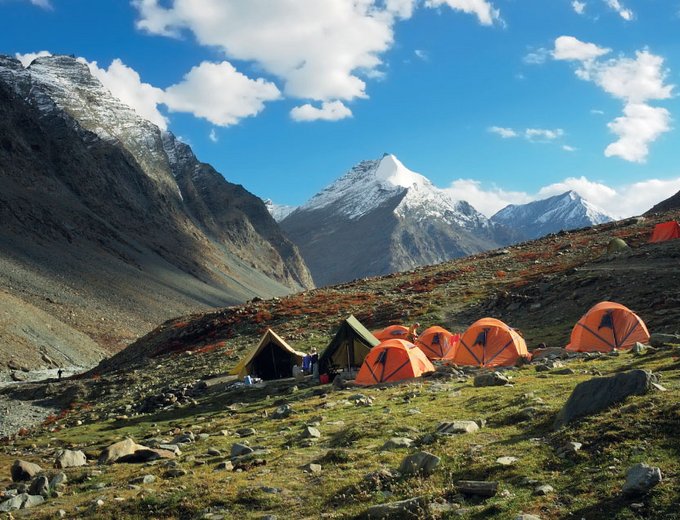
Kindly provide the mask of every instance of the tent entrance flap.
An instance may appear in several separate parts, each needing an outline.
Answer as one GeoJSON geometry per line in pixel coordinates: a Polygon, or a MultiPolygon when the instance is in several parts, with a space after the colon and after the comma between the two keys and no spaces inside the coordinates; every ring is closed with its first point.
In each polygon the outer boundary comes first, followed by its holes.
{"type": "Polygon", "coordinates": [[[252,373],[264,380],[270,380],[293,377],[293,364],[295,359],[274,344],[270,343],[261,349],[260,354],[253,360],[252,373]]]}

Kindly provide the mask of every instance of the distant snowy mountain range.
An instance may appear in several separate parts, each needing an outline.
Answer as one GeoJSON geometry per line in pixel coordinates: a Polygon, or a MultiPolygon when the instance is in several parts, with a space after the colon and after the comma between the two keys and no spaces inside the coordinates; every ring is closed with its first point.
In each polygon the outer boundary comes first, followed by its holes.
{"type": "Polygon", "coordinates": [[[480,213],[467,202],[454,200],[447,192],[436,187],[424,176],[408,169],[394,155],[386,154],[378,160],[363,161],[300,207],[280,206],[266,200],[267,207],[286,233],[299,247],[317,285],[325,285],[361,277],[385,274],[470,254],[537,237],[564,229],[572,229],[611,221],[612,217],[572,192],[523,205],[509,205],[489,219],[480,213]]]}

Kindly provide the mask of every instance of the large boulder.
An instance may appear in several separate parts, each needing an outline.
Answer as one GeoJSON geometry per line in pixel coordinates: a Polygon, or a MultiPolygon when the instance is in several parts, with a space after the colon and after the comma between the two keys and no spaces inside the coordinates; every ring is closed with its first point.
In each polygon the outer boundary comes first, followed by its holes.
{"type": "Polygon", "coordinates": [[[72,450],[64,449],[57,452],[55,459],[54,467],[60,469],[72,467],[78,467],[87,465],[87,460],[85,454],[79,450],[72,450]]]}
{"type": "Polygon", "coordinates": [[[651,372],[639,369],[621,373],[608,377],[598,377],[578,384],[557,416],[554,423],[555,430],[560,428],[577,418],[600,412],[632,395],[644,395],[652,389],[656,378],[651,372]]]}
{"type": "Polygon", "coordinates": [[[660,468],[647,465],[643,463],[639,463],[632,466],[628,469],[625,482],[621,492],[628,495],[644,494],[663,480],[660,468]]]}
{"type": "Polygon", "coordinates": [[[31,483],[28,492],[31,495],[40,495],[46,497],[49,495],[50,491],[49,481],[46,476],[37,476],[31,483]]]}
{"type": "Polygon", "coordinates": [[[650,337],[649,344],[654,347],[663,347],[667,345],[680,344],[680,335],[674,334],[652,333],[650,337]]]}
{"type": "Polygon", "coordinates": [[[11,477],[14,482],[25,481],[31,481],[36,475],[42,471],[42,469],[39,465],[29,462],[21,460],[16,460],[11,467],[11,477]]]}
{"type": "Polygon", "coordinates": [[[98,464],[125,463],[140,463],[160,459],[170,459],[175,458],[175,454],[171,451],[160,449],[154,449],[138,444],[128,437],[125,440],[115,443],[103,450],[98,460],[98,464]]]}
{"type": "Polygon", "coordinates": [[[44,502],[44,498],[39,495],[30,495],[26,493],[21,493],[1,503],[0,504],[0,512],[6,512],[33,507],[44,502]]]}

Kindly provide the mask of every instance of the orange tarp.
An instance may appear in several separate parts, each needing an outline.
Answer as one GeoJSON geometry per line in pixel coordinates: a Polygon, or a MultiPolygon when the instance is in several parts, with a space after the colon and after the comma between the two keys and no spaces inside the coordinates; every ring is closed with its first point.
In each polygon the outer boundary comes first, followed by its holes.
{"type": "Polygon", "coordinates": [[[408,327],[401,325],[393,325],[379,331],[373,332],[373,334],[378,340],[383,341],[394,339],[403,339],[407,340],[408,335],[409,331],[408,327]]]}
{"type": "Polygon", "coordinates": [[[449,360],[456,364],[486,367],[507,366],[514,366],[520,358],[530,358],[525,341],[519,333],[498,319],[490,318],[483,318],[471,325],[460,338],[455,354],[449,360]]]}
{"type": "Polygon", "coordinates": [[[445,359],[453,357],[460,335],[455,335],[443,328],[438,326],[433,326],[425,330],[417,339],[415,343],[430,360],[437,359],[445,359]]]}
{"type": "Polygon", "coordinates": [[[594,306],[579,320],[572,330],[570,344],[565,348],[570,351],[585,352],[597,351],[602,352],[609,352],[615,349],[630,349],[636,342],[647,343],[650,337],[647,327],[641,319],[629,309],[621,304],[605,301],[594,306]]]}
{"type": "Polygon", "coordinates": [[[676,239],[680,238],[680,225],[675,221],[668,221],[670,222],[660,223],[655,226],[650,242],[659,242],[676,239]]]}
{"type": "Polygon", "coordinates": [[[365,359],[354,382],[361,385],[372,385],[389,382],[394,382],[419,377],[424,373],[434,371],[434,367],[421,350],[410,342],[398,339],[393,339],[382,342],[372,349],[365,359]]]}

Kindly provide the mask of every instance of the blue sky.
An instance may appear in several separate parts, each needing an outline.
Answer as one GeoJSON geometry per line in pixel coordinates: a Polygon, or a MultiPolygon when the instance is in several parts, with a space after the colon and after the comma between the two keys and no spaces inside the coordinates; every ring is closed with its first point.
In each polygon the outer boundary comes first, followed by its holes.
{"type": "Polygon", "coordinates": [[[507,203],[520,203],[572,189],[619,217],[640,212],[680,189],[679,151],[676,124],[680,106],[676,93],[680,78],[680,0],[248,0],[0,0],[0,52],[8,54],[63,53],[84,57],[106,86],[140,112],[190,142],[198,157],[259,196],[284,204],[301,204],[356,163],[389,152],[426,177],[489,215],[507,203]]]}

